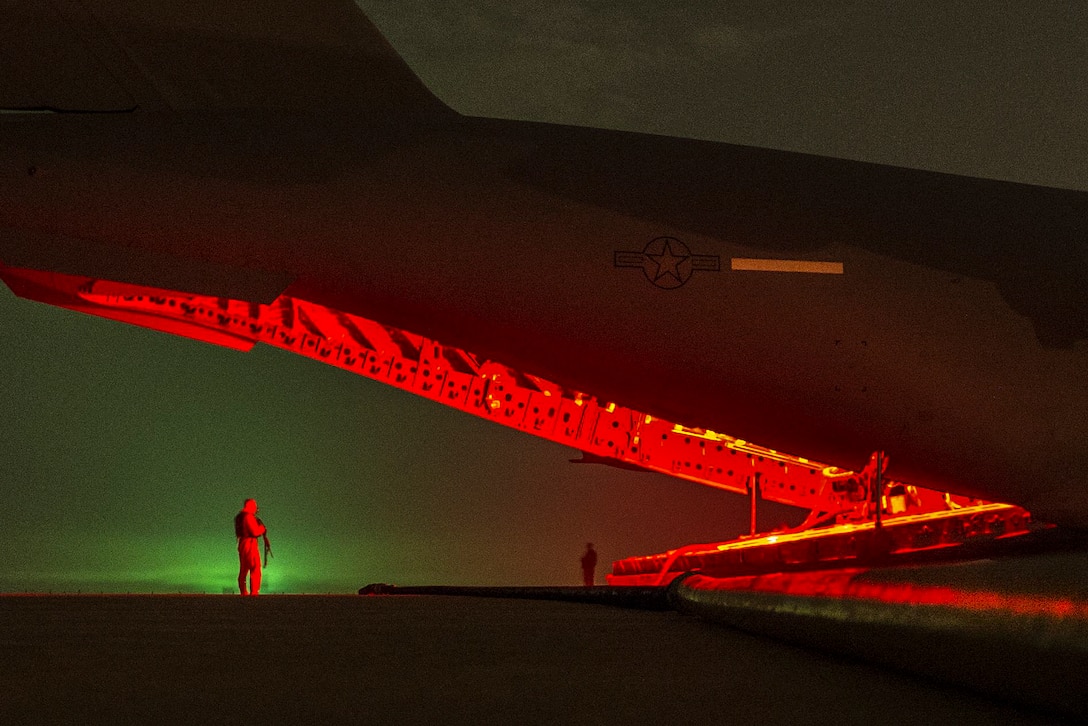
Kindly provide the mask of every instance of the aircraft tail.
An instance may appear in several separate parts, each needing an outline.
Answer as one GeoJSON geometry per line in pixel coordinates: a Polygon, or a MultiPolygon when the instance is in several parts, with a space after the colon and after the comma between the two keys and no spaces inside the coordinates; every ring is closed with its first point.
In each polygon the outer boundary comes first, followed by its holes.
{"type": "Polygon", "coordinates": [[[213,111],[272,109],[288,111],[351,111],[362,115],[408,113],[453,114],[420,81],[352,0],[107,0],[0,0],[0,109],[112,112],[140,110],[213,111]]]}

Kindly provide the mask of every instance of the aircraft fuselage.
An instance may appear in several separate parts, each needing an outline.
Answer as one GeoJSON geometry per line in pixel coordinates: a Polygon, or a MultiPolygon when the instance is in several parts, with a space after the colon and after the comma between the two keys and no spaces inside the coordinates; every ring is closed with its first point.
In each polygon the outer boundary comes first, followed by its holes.
{"type": "Polygon", "coordinates": [[[287,288],[293,296],[402,327],[632,408],[856,470],[875,449],[889,453],[889,476],[919,485],[1022,504],[1043,520],[1088,525],[1088,366],[1083,241],[1088,203],[1086,194],[712,143],[600,130],[450,117],[373,124],[366,119],[271,114],[130,114],[0,115],[0,261],[164,287],[185,278],[198,293],[220,294],[237,273],[254,282],[245,289],[265,301],[287,288]]]}

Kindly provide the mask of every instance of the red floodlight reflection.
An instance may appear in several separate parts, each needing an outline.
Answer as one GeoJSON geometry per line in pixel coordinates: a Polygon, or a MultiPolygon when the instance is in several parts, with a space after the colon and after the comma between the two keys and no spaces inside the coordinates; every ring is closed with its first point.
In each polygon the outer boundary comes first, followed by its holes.
{"type": "Polygon", "coordinates": [[[750,591],[811,597],[844,598],[875,601],[891,604],[949,607],[977,613],[989,613],[1023,617],[1042,617],[1065,620],[1088,620],[1088,604],[1085,600],[1063,595],[1031,594],[987,589],[925,584],[904,581],[910,573],[897,576],[894,570],[879,574],[864,568],[848,568],[839,570],[791,573],[773,573],[756,576],[721,578],[695,576],[685,581],[685,585],[700,590],[750,591]]]}
{"type": "Polygon", "coordinates": [[[923,555],[967,544],[988,544],[1025,535],[1042,528],[1031,520],[1030,513],[1013,505],[988,503],[949,510],[891,517],[878,524],[874,521],[843,524],[743,538],[726,542],[691,545],[669,552],[615,561],[607,582],[613,585],[663,585],[685,572],[697,571],[719,579],[768,573],[855,566],[859,564],[905,562],[923,555]]]}

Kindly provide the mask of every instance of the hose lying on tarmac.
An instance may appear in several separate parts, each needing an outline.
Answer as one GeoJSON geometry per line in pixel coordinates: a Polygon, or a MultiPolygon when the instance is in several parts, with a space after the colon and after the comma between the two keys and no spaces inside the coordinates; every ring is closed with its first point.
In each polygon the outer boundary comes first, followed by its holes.
{"type": "MultiPolygon", "coordinates": [[[[1051,599],[971,593],[957,599],[942,588],[909,586],[891,601],[880,596],[896,589],[865,582],[863,573],[824,573],[822,594],[799,595],[750,578],[716,579],[689,572],[665,587],[477,587],[438,586],[400,587],[375,583],[359,590],[362,595],[434,595],[557,600],[653,610],[672,610],[787,643],[855,658],[1062,717],[1088,720],[1088,602],[1063,598],[1051,599]],[[838,588],[825,586],[839,577],[838,588]]],[[[807,573],[814,580],[822,573],[807,573]]]]}
{"type": "Polygon", "coordinates": [[[551,600],[597,604],[648,610],[667,610],[672,608],[666,588],[649,586],[621,587],[598,586],[592,587],[510,587],[436,586],[397,586],[381,583],[374,583],[358,590],[359,595],[433,595],[551,600]]]}

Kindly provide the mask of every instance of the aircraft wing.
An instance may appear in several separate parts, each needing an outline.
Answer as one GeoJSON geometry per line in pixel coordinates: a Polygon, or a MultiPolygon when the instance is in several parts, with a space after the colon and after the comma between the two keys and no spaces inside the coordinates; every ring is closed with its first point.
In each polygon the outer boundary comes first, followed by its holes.
{"type": "Polygon", "coordinates": [[[34,108],[73,111],[121,112],[135,109],[210,112],[262,109],[352,112],[365,115],[412,112],[453,113],[427,90],[351,0],[326,0],[304,3],[276,0],[228,2],[165,2],[152,5],[122,0],[4,0],[5,25],[0,30],[0,55],[5,81],[0,90],[0,108],[34,108]]]}

